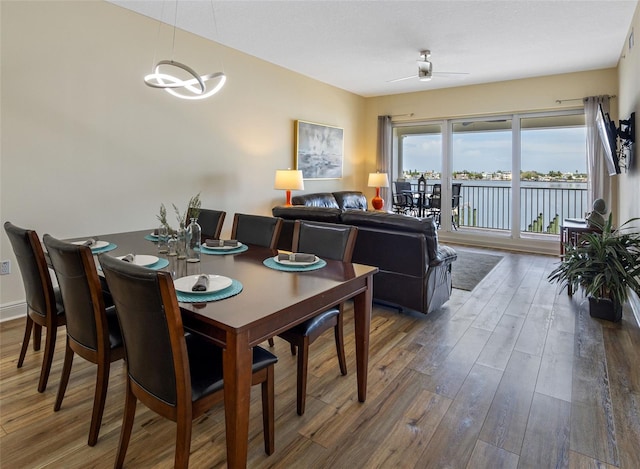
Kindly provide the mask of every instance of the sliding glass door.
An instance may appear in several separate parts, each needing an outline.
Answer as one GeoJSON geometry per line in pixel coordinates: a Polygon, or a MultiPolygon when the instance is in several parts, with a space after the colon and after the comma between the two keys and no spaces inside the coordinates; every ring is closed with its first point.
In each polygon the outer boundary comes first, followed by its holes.
{"type": "Polygon", "coordinates": [[[460,203],[456,213],[458,227],[471,227],[511,231],[512,171],[512,120],[508,118],[495,118],[490,120],[469,120],[452,122],[451,169],[452,181],[460,185],[460,203]]]}
{"type": "Polygon", "coordinates": [[[583,110],[519,114],[394,125],[396,141],[394,180],[410,181],[415,192],[418,188],[419,177],[426,178],[428,193],[438,188],[441,192],[440,229],[462,233],[469,231],[502,234],[506,233],[515,238],[524,236],[557,235],[562,218],[581,218],[589,208],[586,202],[586,134],[583,110]]]}
{"type": "Polygon", "coordinates": [[[537,233],[558,234],[560,225],[564,218],[581,218],[589,208],[586,201],[587,193],[586,129],[583,113],[560,115],[556,114],[523,116],[520,121],[521,134],[520,159],[522,169],[520,173],[520,195],[521,201],[520,232],[525,233],[537,233]]]}

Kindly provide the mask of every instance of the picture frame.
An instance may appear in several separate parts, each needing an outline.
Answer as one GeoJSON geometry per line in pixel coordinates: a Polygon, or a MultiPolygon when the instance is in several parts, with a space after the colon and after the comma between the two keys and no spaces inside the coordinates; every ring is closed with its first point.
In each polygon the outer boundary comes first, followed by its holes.
{"type": "Polygon", "coordinates": [[[339,179],[343,177],[344,129],[338,127],[299,120],[295,120],[295,159],[296,169],[302,171],[303,179],[339,179]]]}

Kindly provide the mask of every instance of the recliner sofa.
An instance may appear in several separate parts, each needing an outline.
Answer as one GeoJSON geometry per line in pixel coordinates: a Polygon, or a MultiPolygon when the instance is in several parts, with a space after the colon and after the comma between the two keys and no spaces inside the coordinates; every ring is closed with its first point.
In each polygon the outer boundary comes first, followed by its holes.
{"type": "Polygon", "coordinates": [[[374,276],[373,301],[403,309],[413,310],[426,314],[436,310],[449,300],[451,292],[451,268],[458,255],[453,248],[438,244],[437,227],[432,217],[421,218],[376,211],[366,211],[367,201],[361,192],[340,192],[311,194],[293,197],[294,206],[277,206],[272,209],[273,215],[283,219],[283,226],[278,245],[278,249],[291,250],[291,246],[294,220],[298,219],[347,224],[358,227],[358,235],[352,261],[356,263],[378,266],[380,272],[374,276]]]}

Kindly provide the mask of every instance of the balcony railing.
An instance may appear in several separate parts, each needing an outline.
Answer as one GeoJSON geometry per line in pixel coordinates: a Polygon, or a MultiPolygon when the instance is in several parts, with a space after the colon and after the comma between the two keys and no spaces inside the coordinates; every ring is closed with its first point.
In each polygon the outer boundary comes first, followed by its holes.
{"type": "MultiPolygon", "coordinates": [[[[559,234],[561,220],[568,218],[583,218],[586,212],[590,209],[587,202],[587,192],[586,183],[552,182],[523,182],[520,192],[520,232],[559,234]]],[[[512,225],[512,189],[508,183],[496,181],[477,181],[470,182],[462,181],[460,204],[453,212],[454,220],[459,227],[465,226],[484,229],[503,230],[510,230],[512,225]]]]}

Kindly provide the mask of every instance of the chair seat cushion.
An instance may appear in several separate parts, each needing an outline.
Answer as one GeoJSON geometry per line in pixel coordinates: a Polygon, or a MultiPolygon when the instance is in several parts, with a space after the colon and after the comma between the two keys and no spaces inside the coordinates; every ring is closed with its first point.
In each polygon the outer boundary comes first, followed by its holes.
{"type": "MultiPolygon", "coordinates": [[[[222,349],[213,343],[201,337],[196,334],[188,333],[185,337],[189,359],[192,391],[192,401],[194,402],[202,397],[213,393],[223,388],[222,349]]],[[[253,356],[252,373],[277,362],[277,357],[263,348],[257,346],[253,348],[253,356]]]]}
{"type": "Polygon", "coordinates": [[[314,317],[309,319],[298,325],[288,330],[287,332],[301,336],[311,336],[317,331],[323,331],[327,329],[327,327],[331,327],[336,324],[334,319],[339,315],[339,308],[332,308],[314,317]],[[330,326],[326,325],[331,322],[330,326]]]}

